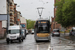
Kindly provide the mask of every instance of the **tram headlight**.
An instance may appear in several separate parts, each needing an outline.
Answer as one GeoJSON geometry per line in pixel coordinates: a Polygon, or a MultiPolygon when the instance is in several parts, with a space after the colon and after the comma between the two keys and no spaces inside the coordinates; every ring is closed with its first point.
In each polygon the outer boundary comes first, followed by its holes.
{"type": "Polygon", "coordinates": [[[50,34],[47,35],[50,36],[50,34]]]}
{"type": "Polygon", "coordinates": [[[38,37],[38,34],[37,35],[38,37]]]}

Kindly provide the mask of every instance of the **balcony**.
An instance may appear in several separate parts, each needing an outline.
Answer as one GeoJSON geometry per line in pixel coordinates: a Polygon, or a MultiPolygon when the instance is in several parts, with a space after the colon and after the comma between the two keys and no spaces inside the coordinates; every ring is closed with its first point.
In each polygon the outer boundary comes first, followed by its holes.
{"type": "Polygon", "coordinates": [[[10,11],[10,16],[14,17],[14,12],[10,11]]]}
{"type": "Polygon", "coordinates": [[[12,6],[10,6],[10,10],[14,11],[14,7],[12,6]]]}
{"type": "Polygon", "coordinates": [[[10,19],[10,22],[14,22],[14,19],[10,19]]]}
{"type": "Polygon", "coordinates": [[[14,22],[10,22],[10,25],[14,25],[14,22]]]}
{"type": "Polygon", "coordinates": [[[12,3],[14,1],[10,0],[6,0],[10,3],[12,3]]]}
{"type": "Polygon", "coordinates": [[[14,17],[13,16],[9,16],[11,17],[9,18],[14,20],[14,17]]]}

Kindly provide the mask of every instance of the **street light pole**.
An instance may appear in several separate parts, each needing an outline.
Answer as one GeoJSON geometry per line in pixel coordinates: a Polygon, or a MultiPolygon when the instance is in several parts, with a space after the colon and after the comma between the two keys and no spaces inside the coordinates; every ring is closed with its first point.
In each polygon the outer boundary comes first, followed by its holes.
{"type": "Polygon", "coordinates": [[[6,30],[8,34],[8,27],[9,15],[9,1],[8,3],[7,6],[8,4],[7,13],[7,30],[6,30]]]}
{"type": "Polygon", "coordinates": [[[40,19],[41,19],[41,16],[44,8],[43,7],[39,7],[37,8],[40,19]],[[41,9],[41,13],[40,11],[41,9]]]}

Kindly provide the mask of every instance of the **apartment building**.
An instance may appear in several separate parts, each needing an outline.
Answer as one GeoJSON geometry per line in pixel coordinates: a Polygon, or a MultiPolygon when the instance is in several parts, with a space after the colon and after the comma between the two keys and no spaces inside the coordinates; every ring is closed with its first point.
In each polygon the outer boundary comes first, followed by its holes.
{"type": "Polygon", "coordinates": [[[22,17],[21,12],[19,11],[17,11],[17,24],[20,25],[21,23],[20,17],[22,17]]]}
{"type": "Polygon", "coordinates": [[[14,3],[14,24],[17,24],[17,14],[16,5],[18,5],[14,3]]]}
{"type": "MultiPolygon", "coordinates": [[[[7,0],[9,1],[8,5],[8,9],[9,11],[8,12],[10,16],[10,25],[14,25],[14,24],[18,25],[18,19],[19,21],[18,16],[19,16],[17,11],[16,8],[17,4],[13,2],[15,1],[13,0],[7,0]]],[[[20,14],[20,13],[19,12],[19,14],[20,14]]],[[[20,23],[19,22],[19,24],[20,24],[20,23]]]]}
{"type": "Polygon", "coordinates": [[[5,30],[8,28],[9,25],[15,25],[16,24],[16,25],[20,25],[21,22],[20,20],[20,17],[22,17],[21,12],[20,12],[16,10],[16,6],[18,5],[14,3],[14,0],[0,0],[0,38],[2,34],[2,36],[5,34],[5,30]],[[7,16],[8,18],[6,20],[2,20],[2,19],[5,19],[7,16]],[[7,21],[9,21],[8,23],[7,21]],[[2,15],[2,16],[1,15],[2,15]],[[5,17],[5,18],[4,18],[5,17]],[[8,19],[8,20],[7,20],[8,19]]]}
{"type": "Polygon", "coordinates": [[[10,19],[10,25],[14,25],[14,1],[12,0],[8,0],[10,1],[9,5],[9,9],[10,19]]]}

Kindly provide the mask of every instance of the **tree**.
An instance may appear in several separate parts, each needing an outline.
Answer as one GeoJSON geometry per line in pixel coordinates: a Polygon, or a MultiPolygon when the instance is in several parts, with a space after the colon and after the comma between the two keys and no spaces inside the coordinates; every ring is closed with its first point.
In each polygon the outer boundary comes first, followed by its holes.
{"type": "Polygon", "coordinates": [[[27,19],[27,29],[33,29],[34,27],[34,25],[35,21],[33,21],[29,19],[28,21],[27,19]]]}
{"type": "Polygon", "coordinates": [[[74,7],[75,3],[75,0],[60,0],[62,1],[57,1],[55,5],[56,7],[57,5],[56,18],[55,20],[59,23],[64,27],[75,26],[75,22],[74,24],[75,18],[75,5],[74,7]]]}

